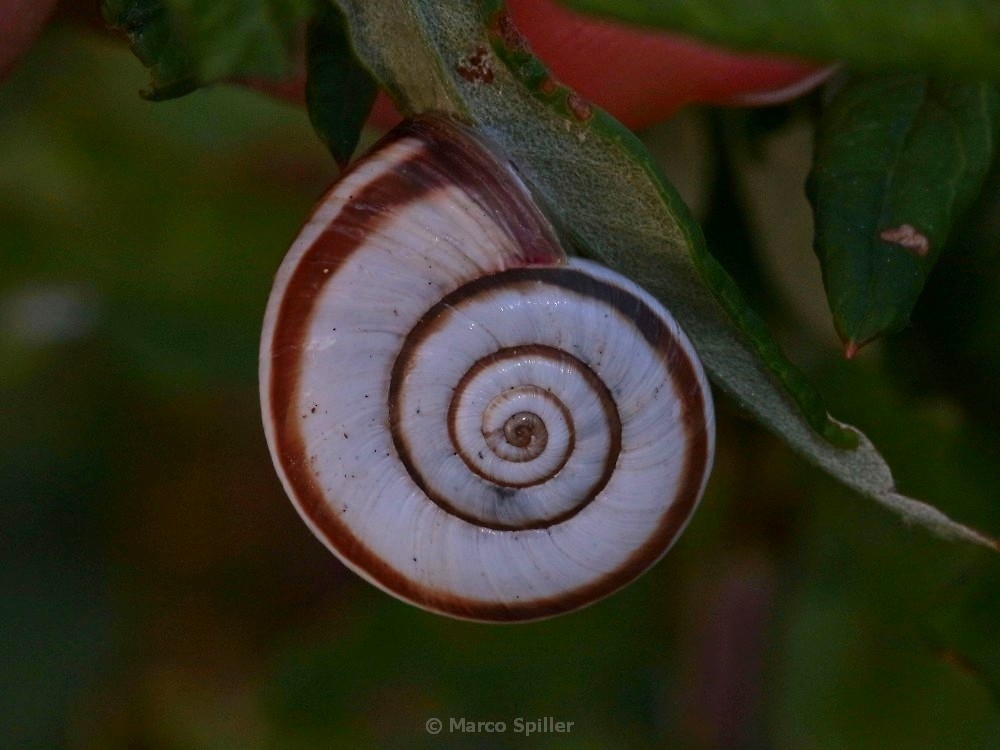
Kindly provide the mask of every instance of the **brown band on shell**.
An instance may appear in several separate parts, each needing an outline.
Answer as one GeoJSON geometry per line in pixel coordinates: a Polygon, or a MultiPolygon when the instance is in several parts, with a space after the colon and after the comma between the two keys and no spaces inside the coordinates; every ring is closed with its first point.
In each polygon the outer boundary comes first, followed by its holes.
{"type": "MultiPolygon", "coordinates": [[[[448,513],[476,526],[504,531],[543,529],[568,520],[593,501],[605,487],[612,476],[621,448],[622,425],[616,406],[606,387],[587,365],[575,357],[553,347],[531,344],[501,349],[473,364],[456,387],[447,419],[449,436],[453,446],[468,468],[482,478],[505,490],[502,496],[515,496],[516,490],[537,483],[519,484],[505,483],[483,473],[471,458],[463,454],[455,431],[457,398],[467,383],[481,371],[506,360],[525,357],[556,359],[574,368],[585,378],[602,404],[611,434],[611,447],[600,476],[576,505],[561,513],[540,519],[533,523],[523,523],[515,526],[473,516],[457,507],[453,502],[430,488],[413,461],[411,447],[399,426],[401,418],[397,411],[401,390],[411,366],[411,361],[429,333],[443,323],[441,318],[453,312],[458,293],[451,295],[424,318],[407,339],[396,360],[390,384],[389,402],[390,424],[393,441],[402,462],[410,476],[427,496],[448,513]]],[[[564,459],[546,480],[556,475],[565,465],[573,451],[576,436],[571,434],[571,441],[564,459]]],[[[572,419],[563,406],[559,404],[571,425],[572,419]]]]}
{"type": "Polygon", "coordinates": [[[437,117],[420,117],[405,123],[398,129],[400,137],[411,135],[424,143],[426,154],[407,163],[405,169],[418,169],[417,181],[430,188],[445,188],[458,185],[523,251],[519,261],[528,266],[552,266],[565,262],[565,255],[548,220],[533,202],[524,185],[514,176],[513,167],[503,158],[495,154],[463,127],[452,122],[437,117]]]}

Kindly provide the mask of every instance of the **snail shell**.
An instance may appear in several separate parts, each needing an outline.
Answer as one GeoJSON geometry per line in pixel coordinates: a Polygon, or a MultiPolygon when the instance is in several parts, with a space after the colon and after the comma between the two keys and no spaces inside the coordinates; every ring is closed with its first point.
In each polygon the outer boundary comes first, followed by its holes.
{"type": "Polygon", "coordinates": [[[714,453],[714,418],[710,390],[690,342],[659,303],[635,284],[594,263],[566,257],[553,230],[512,168],[465,127],[436,117],[405,122],[352,167],[318,205],[279,269],[265,317],[260,364],[263,417],[270,450],[286,491],[312,531],[353,571],[397,597],[444,615],[484,621],[534,620],[582,607],[627,584],[658,560],[684,528],[704,489],[714,453]]]}

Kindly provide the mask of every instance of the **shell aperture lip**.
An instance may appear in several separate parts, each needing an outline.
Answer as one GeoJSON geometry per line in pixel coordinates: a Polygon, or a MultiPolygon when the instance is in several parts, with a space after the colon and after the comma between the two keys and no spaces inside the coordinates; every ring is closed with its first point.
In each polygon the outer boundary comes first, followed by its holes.
{"type": "Polygon", "coordinates": [[[353,570],[394,595],[428,609],[460,618],[494,621],[538,619],[585,606],[628,583],[659,559],[682,530],[702,493],[712,462],[714,423],[710,391],[691,344],[659,303],[636,285],[591,262],[566,259],[551,228],[514,172],[466,129],[438,119],[412,121],[356,164],[321,202],[277,274],[265,322],[261,358],[262,407],[269,445],[285,489],[314,533],[353,570]]]}

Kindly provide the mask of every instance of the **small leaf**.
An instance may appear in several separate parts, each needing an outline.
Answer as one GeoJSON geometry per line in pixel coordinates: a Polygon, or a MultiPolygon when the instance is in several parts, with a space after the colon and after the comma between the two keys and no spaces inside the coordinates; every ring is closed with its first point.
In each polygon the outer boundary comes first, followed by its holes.
{"type": "Polygon", "coordinates": [[[107,24],[122,33],[129,42],[131,50],[151,72],[150,88],[140,92],[144,98],[157,101],[178,97],[193,91],[199,86],[194,59],[189,44],[175,33],[170,21],[170,14],[163,0],[103,0],[102,11],[107,24]]]}
{"type": "Polygon", "coordinates": [[[953,83],[915,75],[855,78],[839,92],[821,120],[813,169],[809,179],[809,193],[815,209],[816,229],[815,246],[821,262],[834,322],[850,356],[867,341],[904,326],[955,224],[969,208],[980,189],[993,158],[1000,129],[1000,97],[995,85],[984,83],[953,83]]]}
{"type": "Polygon", "coordinates": [[[748,308],[734,283],[708,253],[699,228],[635,135],[600,110],[554,82],[528,49],[499,2],[470,3],[462,0],[337,0],[348,20],[356,53],[404,112],[435,111],[469,122],[513,162],[562,232],[579,251],[628,276],[662,300],[689,334],[712,380],[761,423],[839,481],[942,537],[961,539],[996,549],[997,541],[952,520],[932,506],[897,494],[889,467],[861,432],[830,419],[804,376],[782,354],[760,318],[748,308]]]}
{"type": "Polygon", "coordinates": [[[351,48],[344,15],[332,4],[323,10],[310,22],[307,38],[307,71],[306,98],[310,119],[319,137],[327,146],[341,168],[346,166],[357,145],[362,128],[374,102],[378,90],[375,80],[356,59],[351,48]]]}
{"type": "Polygon", "coordinates": [[[315,10],[314,0],[102,0],[102,11],[108,24],[124,33],[134,53],[152,72],[151,88],[141,94],[150,100],[163,100],[181,96],[201,86],[223,80],[247,77],[281,78],[292,73],[296,39],[303,24],[315,10]]]}
{"type": "Polygon", "coordinates": [[[750,3],[745,0],[562,0],[576,10],[607,16],[622,21],[674,30],[733,48],[790,54],[818,60],[843,61],[854,69],[885,72],[917,69],[936,73],[993,78],[1000,76],[1000,14],[994,0],[895,0],[891,3],[868,0],[756,0],[750,3]]]}

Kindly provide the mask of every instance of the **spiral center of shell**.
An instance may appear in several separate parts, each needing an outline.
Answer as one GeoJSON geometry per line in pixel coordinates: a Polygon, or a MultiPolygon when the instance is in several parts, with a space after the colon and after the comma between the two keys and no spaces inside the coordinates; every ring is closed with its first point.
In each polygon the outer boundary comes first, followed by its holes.
{"type": "Polygon", "coordinates": [[[546,528],[573,518],[599,496],[613,474],[622,446],[622,421],[613,398],[587,361],[575,355],[580,345],[568,341],[565,349],[547,317],[567,314],[554,293],[529,280],[519,284],[516,271],[499,273],[456,290],[429,311],[409,333],[395,361],[390,386],[390,424],[395,447],[412,480],[444,511],[476,525],[500,530],[546,528]],[[512,341],[509,334],[471,321],[488,320],[502,309],[504,327],[523,335],[512,341]],[[546,344],[530,340],[539,331],[553,331],[546,344]]]}
{"type": "Polygon", "coordinates": [[[504,428],[504,435],[508,443],[517,448],[526,448],[535,457],[544,450],[547,439],[547,432],[544,422],[535,414],[528,412],[519,412],[506,421],[504,428]]]}
{"type": "Polygon", "coordinates": [[[485,358],[474,365],[457,387],[449,412],[449,431],[453,444],[468,468],[491,483],[505,487],[519,488],[535,486],[551,480],[563,467],[575,447],[575,428],[574,421],[559,394],[546,387],[532,384],[537,379],[544,383],[547,379],[542,373],[552,365],[542,360],[524,362],[503,353],[485,358]]]}
{"type": "Polygon", "coordinates": [[[502,387],[495,382],[496,374],[487,372],[485,377],[471,377],[466,384],[467,388],[457,393],[452,412],[456,420],[462,420],[462,430],[451,429],[452,438],[472,470],[491,479],[519,485],[534,484],[547,480],[561,468],[573,446],[573,428],[572,419],[559,399],[550,392],[532,385],[513,386],[505,388],[482,408],[490,389],[502,387]],[[491,460],[479,457],[478,437],[471,431],[466,435],[465,415],[482,410],[482,437],[491,453],[502,461],[520,464],[540,460],[539,464],[529,467],[513,467],[508,471],[493,465],[490,474],[484,475],[491,460]],[[550,443],[550,426],[553,433],[550,443]]]}

